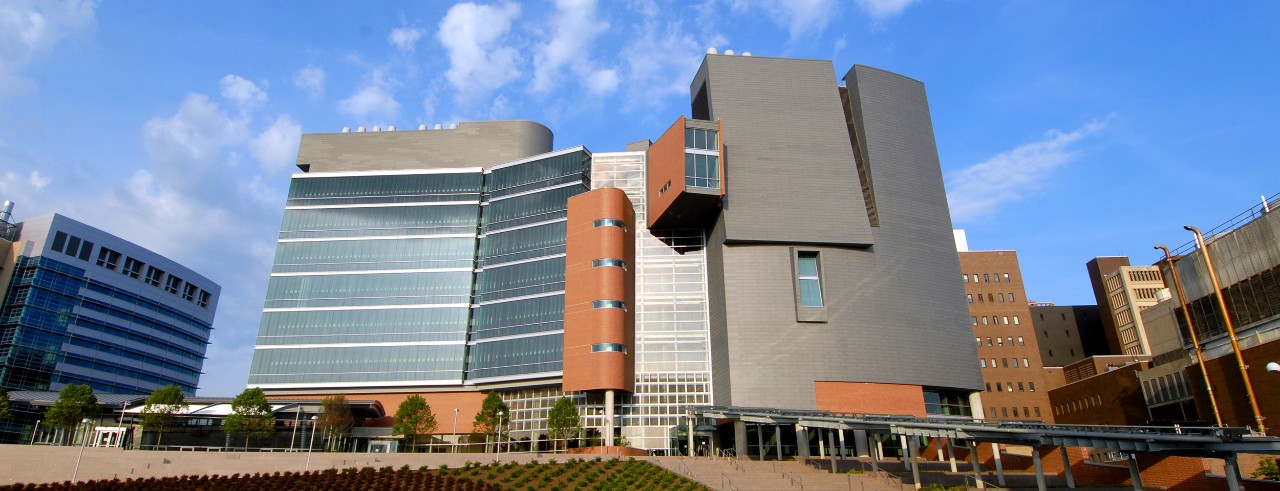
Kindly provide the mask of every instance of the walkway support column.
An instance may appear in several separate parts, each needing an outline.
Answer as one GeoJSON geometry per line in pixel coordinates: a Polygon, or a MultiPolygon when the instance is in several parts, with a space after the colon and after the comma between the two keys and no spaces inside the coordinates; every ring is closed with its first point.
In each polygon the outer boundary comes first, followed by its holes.
{"type": "Polygon", "coordinates": [[[818,428],[817,431],[818,431],[819,457],[821,459],[826,459],[827,455],[827,445],[825,444],[826,438],[826,434],[829,430],[822,428],[818,428]]]}
{"type": "Polygon", "coordinates": [[[764,424],[757,424],[757,435],[759,454],[759,459],[764,462],[765,458],[765,450],[766,448],[764,444],[763,433],[764,424]]]}
{"type": "Polygon", "coordinates": [[[1241,488],[1241,477],[1236,453],[1233,453],[1224,458],[1225,470],[1229,491],[1239,491],[1241,488]]]}
{"type": "Polygon", "coordinates": [[[783,460],[783,448],[781,438],[782,437],[781,432],[782,425],[775,425],[775,435],[777,456],[777,460],[783,460]]]}
{"type": "Polygon", "coordinates": [[[1032,454],[1036,477],[1037,486],[1039,491],[1046,491],[1047,487],[1045,479],[1041,457],[1040,446],[1032,446],[1032,454]]]}
{"type": "Polygon", "coordinates": [[[917,438],[914,436],[904,438],[906,438],[911,464],[912,473],[914,485],[917,490],[922,488],[920,472],[918,465],[919,445],[917,438]]]}
{"type": "Polygon", "coordinates": [[[1004,487],[1006,483],[1001,456],[999,445],[996,443],[991,443],[993,454],[994,463],[997,471],[997,482],[999,486],[1004,487]]]}
{"type": "Polygon", "coordinates": [[[985,483],[982,479],[982,475],[981,466],[978,454],[979,443],[974,442],[970,448],[970,458],[975,478],[975,486],[980,489],[985,489],[985,483]]]}
{"type": "MultiPolygon", "coordinates": [[[[807,429],[796,423],[797,455],[798,456],[803,459],[807,459],[811,457],[809,445],[809,437],[807,429]]],[[[779,447],[780,461],[781,459],[781,443],[779,438],[779,447]]]]}
{"type": "Polygon", "coordinates": [[[1072,468],[1067,446],[1060,447],[1060,451],[1063,462],[1064,472],[1068,488],[1074,489],[1076,487],[1074,481],[1072,468]]]}
{"type": "Polygon", "coordinates": [[[740,420],[736,420],[734,423],[734,444],[735,456],[742,457],[749,457],[748,446],[748,440],[746,427],[746,423],[740,420]]]}
{"type": "Polygon", "coordinates": [[[883,456],[882,450],[879,445],[880,445],[880,437],[876,434],[876,442],[877,444],[875,449],[871,449],[869,453],[870,455],[873,473],[878,473],[879,470],[878,465],[878,460],[883,456]]]}
{"type": "Polygon", "coordinates": [[[1136,453],[1129,453],[1127,459],[1133,485],[1134,491],[1142,491],[1143,488],[1139,465],[1136,457],[1136,453]]]}
{"type": "MultiPolygon", "coordinates": [[[[830,456],[830,460],[831,470],[833,474],[838,472],[836,458],[836,454],[833,450],[830,456]]],[[[832,430],[827,430],[827,439],[830,447],[834,450],[834,436],[832,430]]]]}
{"type": "Polygon", "coordinates": [[[860,457],[866,457],[870,456],[869,441],[869,434],[864,430],[854,430],[854,443],[856,455],[860,457]]]}
{"type": "Polygon", "coordinates": [[[687,438],[688,451],[689,457],[695,456],[695,438],[694,434],[695,430],[695,419],[692,410],[689,411],[687,438]]]}
{"type": "Polygon", "coordinates": [[[955,448],[953,444],[952,438],[948,437],[946,440],[947,444],[947,452],[949,457],[950,465],[951,472],[955,473],[958,472],[957,462],[955,456],[955,448]]]}
{"type": "Polygon", "coordinates": [[[842,429],[837,431],[839,447],[839,455],[842,460],[846,457],[845,436],[845,430],[842,429]]]}

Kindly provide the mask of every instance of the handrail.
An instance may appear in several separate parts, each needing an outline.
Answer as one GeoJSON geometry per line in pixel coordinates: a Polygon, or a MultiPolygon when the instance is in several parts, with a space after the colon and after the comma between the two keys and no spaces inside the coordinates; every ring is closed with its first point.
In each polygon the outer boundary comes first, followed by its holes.
{"type": "Polygon", "coordinates": [[[992,483],[984,479],[979,479],[978,476],[967,474],[966,473],[965,478],[966,487],[970,483],[971,479],[975,485],[972,487],[984,487],[990,489],[1006,489],[998,485],[992,483]],[[983,485],[981,486],[978,485],[978,481],[981,481],[983,485]]]}
{"type": "Polygon", "coordinates": [[[798,486],[802,491],[804,488],[803,480],[798,476],[794,475],[784,469],[781,473],[783,477],[788,479],[791,482],[792,486],[798,486]]]}
{"type": "Polygon", "coordinates": [[[722,482],[721,491],[740,491],[732,482],[726,474],[722,472],[722,482]]]}
{"type": "Polygon", "coordinates": [[[682,472],[689,478],[693,478],[692,472],[685,462],[683,458],[676,459],[680,464],[682,472]]]}

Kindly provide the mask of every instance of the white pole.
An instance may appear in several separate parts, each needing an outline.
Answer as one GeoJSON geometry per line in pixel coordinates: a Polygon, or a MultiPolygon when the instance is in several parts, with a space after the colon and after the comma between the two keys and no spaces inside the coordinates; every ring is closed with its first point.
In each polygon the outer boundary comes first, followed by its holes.
{"type": "MultiPolygon", "coordinates": [[[[82,459],[85,447],[87,443],[87,434],[82,440],[82,446],[78,456],[75,469],[73,473],[73,477],[72,481],[73,483],[77,481],[78,474],[78,470],[82,459]]],[[[91,422],[89,418],[85,418],[80,422],[87,427],[87,425],[91,422]]]]}
{"type": "Polygon", "coordinates": [[[457,453],[457,447],[460,439],[457,433],[457,417],[460,409],[455,407],[453,410],[453,433],[455,440],[453,449],[453,453],[457,453]]]}
{"type": "Polygon", "coordinates": [[[313,416],[309,419],[311,419],[313,427],[312,429],[310,442],[308,448],[308,453],[306,467],[306,471],[310,472],[309,471],[311,457],[312,451],[314,445],[314,441],[316,430],[315,426],[317,421],[317,416],[313,416]]]}
{"type": "Polygon", "coordinates": [[[34,429],[33,428],[33,432],[30,445],[33,445],[37,435],[39,426],[42,420],[37,420],[37,422],[34,429]]]}

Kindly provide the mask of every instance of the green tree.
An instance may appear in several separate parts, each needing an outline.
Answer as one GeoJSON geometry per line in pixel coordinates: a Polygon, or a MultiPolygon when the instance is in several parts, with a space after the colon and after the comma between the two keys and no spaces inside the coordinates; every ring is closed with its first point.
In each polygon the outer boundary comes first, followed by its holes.
{"type": "Polygon", "coordinates": [[[10,401],[8,391],[0,387],[0,421],[6,420],[11,416],[10,409],[10,401]]]}
{"type": "Polygon", "coordinates": [[[1263,479],[1276,481],[1280,481],[1280,469],[1275,458],[1266,458],[1261,460],[1258,467],[1250,476],[1257,479],[1263,479]]]}
{"type": "Polygon", "coordinates": [[[254,435],[266,436],[275,432],[275,417],[262,390],[258,388],[248,388],[233,399],[231,412],[224,422],[224,430],[227,434],[240,432],[245,434],[245,446],[247,450],[250,437],[254,435]]]}
{"type": "Polygon", "coordinates": [[[560,440],[578,432],[581,428],[581,420],[579,416],[577,408],[572,398],[566,396],[557,400],[549,411],[547,424],[549,436],[554,440],[560,440]]]}
{"type": "Polygon", "coordinates": [[[437,421],[431,408],[421,396],[414,394],[406,398],[399,406],[395,416],[395,422],[392,428],[392,435],[402,435],[409,445],[413,445],[418,435],[429,434],[437,430],[437,421]]]}
{"type": "Polygon", "coordinates": [[[67,430],[67,434],[74,434],[84,418],[95,419],[99,416],[101,411],[96,397],[93,392],[92,388],[87,385],[71,384],[62,389],[58,399],[45,415],[45,419],[50,426],[67,430]]]}
{"type": "Polygon", "coordinates": [[[344,395],[339,394],[326,397],[322,402],[322,411],[318,418],[316,426],[318,430],[323,431],[325,436],[329,443],[326,448],[330,451],[334,450],[335,443],[339,437],[345,435],[354,425],[354,417],[344,395]]]}
{"type": "Polygon", "coordinates": [[[473,431],[486,434],[486,440],[503,426],[507,425],[506,415],[510,414],[509,407],[504,403],[499,394],[495,391],[490,391],[483,401],[481,411],[476,414],[473,423],[473,431]]]}
{"type": "Polygon", "coordinates": [[[147,398],[140,414],[143,427],[147,429],[154,429],[158,430],[156,445],[160,445],[165,427],[175,419],[177,414],[186,408],[185,397],[180,388],[174,385],[167,385],[152,392],[147,398]]]}

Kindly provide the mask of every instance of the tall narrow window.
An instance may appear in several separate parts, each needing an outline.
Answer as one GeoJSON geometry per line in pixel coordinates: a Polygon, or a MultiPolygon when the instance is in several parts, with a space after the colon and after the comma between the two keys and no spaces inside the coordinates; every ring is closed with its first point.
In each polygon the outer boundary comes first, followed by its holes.
{"type": "Polygon", "coordinates": [[[620,228],[626,231],[626,226],[624,221],[618,219],[606,218],[594,220],[593,227],[596,228],[608,226],[612,226],[620,228]]]}
{"type": "Polygon", "coordinates": [[[803,251],[798,253],[797,260],[797,268],[800,296],[800,305],[804,307],[823,307],[821,284],[819,272],[819,252],[803,251]]]}
{"type": "Polygon", "coordinates": [[[51,248],[55,251],[59,252],[63,252],[66,242],[68,237],[66,233],[58,231],[60,232],[55,232],[54,240],[51,248]]]}

